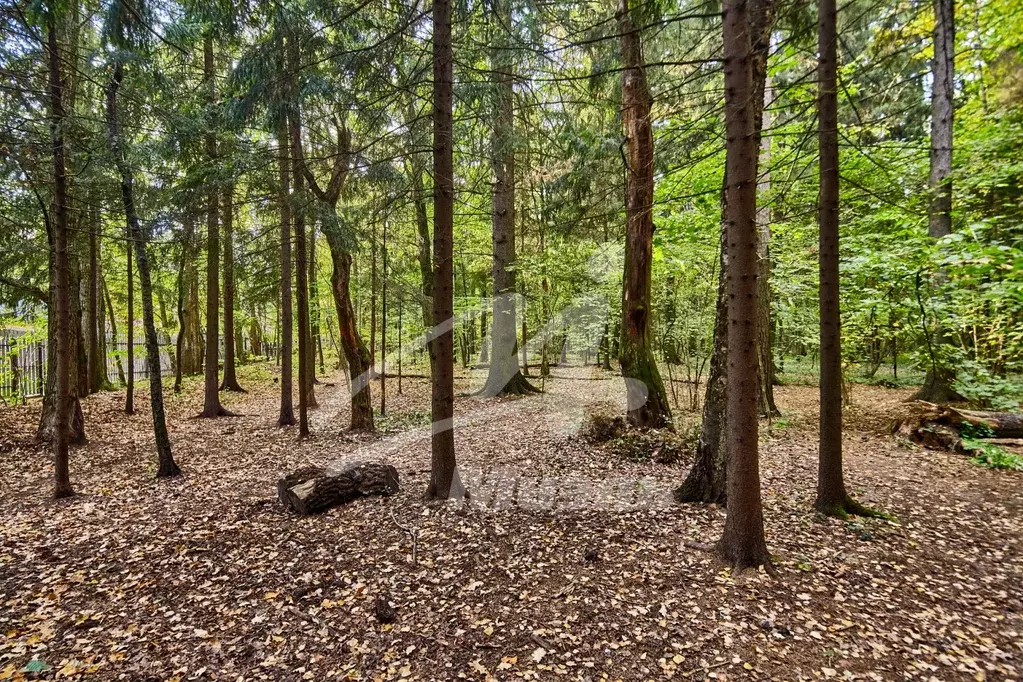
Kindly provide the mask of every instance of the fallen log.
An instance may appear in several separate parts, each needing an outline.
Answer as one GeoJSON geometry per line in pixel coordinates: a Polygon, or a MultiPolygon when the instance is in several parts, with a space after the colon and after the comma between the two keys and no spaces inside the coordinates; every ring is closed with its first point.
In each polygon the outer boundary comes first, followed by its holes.
{"type": "Polygon", "coordinates": [[[334,506],[345,504],[357,498],[372,495],[391,495],[399,490],[399,476],[394,466],[376,462],[353,462],[338,470],[315,466],[304,467],[280,479],[277,484],[278,498],[284,506],[300,515],[316,514],[334,506]]]}
{"type": "Polygon", "coordinates": [[[927,447],[935,447],[957,451],[963,451],[963,427],[972,427],[974,438],[985,437],[1004,439],[1017,439],[1023,437],[1023,414],[1017,413],[991,412],[968,410],[922,401],[917,401],[909,405],[909,414],[904,418],[893,425],[892,433],[902,436],[927,447]]]}

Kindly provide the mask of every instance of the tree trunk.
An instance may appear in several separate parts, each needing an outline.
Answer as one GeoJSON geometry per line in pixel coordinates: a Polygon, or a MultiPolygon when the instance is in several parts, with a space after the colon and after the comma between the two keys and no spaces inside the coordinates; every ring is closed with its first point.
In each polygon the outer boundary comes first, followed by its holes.
{"type": "Polygon", "coordinates": [[[119,381],[122,385],[126,385],[126,378],[123,365],[117,347],[117,340],[118,336],[117,331],[116,316],[112,306],[112,302],[104,276],[102,284],[111,331],[111,336],[114,342],[115,360],[119,377],[119,381]]]}
{"type": "Polygon", "coordinates": [[[60,57],[56,34],[55,8],[51,5],[47,26],[47,48],[49,83],[49,112],[51,120],[52,155],[54,174],[53,225],[55,254],[53,271],[55,284],[54,309],[56,320],[55,348],[56,386],[56,423],[53,441],[55,469],[53,496],[58,499],[74,495],[69,476],[69,414],[72,407],[70,403],[69,295],[68,222],[67,203],[68,199],[64,136],[65,117],[60,57]]]}
{"type": "Polygon", "coordinates": [[[87,333],[87,363],[89,380],[87,389],[89,393],[94,393],[103,389],[106,383],[105,368],[105,360],[100,351],[100,340],[101,332],[99,322],[101,307],[99,297],[100,229],[98,209],[94,208],[89,212],[91,217],[89,231],[89,263],[87,333]]]}
{"type": "Polygon", "coordinates": [[[182,222],[183,226],[181,241],[181,258],[179,269],[177,295],[178,336],[176,346],[177,360],[175,370],[175,392],[180,392],[182,376],[199,373],[201,366],[201,351],[199,319],[198,276],[195,260],[197,256],[194,215],[187,209],[182,222]]]}
{"type": "Polygon", "coordinates": [[[453,62],[451,35],[451,0],[433,0],[433,152],[434,202],[433,335],[430,342],[435,363],[431,379],[433,428],[432,440],[431,480],[425,497],[438,499],[463,498],[464,492],[456,470],[453,423],[454,384],[452,319],[453,313],[453,221],[454,199],[453,166],[453,62]]]}
{"type": "Polygon", "coordinates": [[[653,241],[654,145],[651,117],[652,98],[647,84],[640,35],[630,16],[629,0],[619,0],[617,15],[619,27],[623,68],[622,74],[623,102],[622,111],[626,140],[626,205],[627,223],[622,308],[623,321],[620,353],[620,361],[628,392],[628,421],[632,426],[660,428],[673,425],[670,408],[662,381],[650,347],[651,277],[653,241]]]}
{"type": "MultiPolygon", "coordinates": [[[[219,211],[220,195],[212,171],[217,161],[217,146],[215,132],[206,134],[205,151],[211,174],[207,178],[207,257],[205,350],[204,377],[204,407],[199,417],[212,418],[231,415],[221,404],[219,398],[219,256],[220,248],[219,225],[219,211]]],[[[208,32],[204,39],[204,74],[207,104],[211,108],[216,105],[215,66],[212,35],[208,32]]],[[[225,330],[225,335],[230,335],[230,330],[225,330]]]]}
{"type": "MultiPolygon", "coordinates": [[[[350,430],[355,431],[374,431],[374,424],[371,390],[372,364],[369,351],[358,332],[350,294],[350,284],[352,261],[351,254],[343,251],[340,244],[332,244],[330,248],[333,268],[331,280],[336,312],[338,319],[342,348],[348,365],[351,384],[351,415],[350,430]]],[[[329,241],[337,238],[326,232],[329,241]]]]}
{"type": "MultiPolygon", "coordinates": [[[[728,428],[727,406],[729,355],[728,335],[729,303],[727,276],[729,269],[728,238],[728,206],[730,182],[726,166],[722,188],[722,229],[720,238],[718,284],[712,354],[702,413],[702,423],[695,462],[682,486],[675,491],[675,498],[681,502],[701,502],[727,505],[727,491],[728,461],[726,443],[728,428]]],[[[754,131],[756,146],[760,145],[762,125],[761,114],[764,108],[766,86],[767,60],[774,17],[775,0],[758,0],[749,5],[748,19],[751,33],[751,68],[753,80],[754,131]]],[[[763,271],[762,252],[758,245],[758,293],[764,290],[759,278],[763,271]]],[[[758,357],[762,357],[765,345],[762,341],[762,334],[758,331],[758,357]]],[[[763,320],[764,305],[760,302],[758,319],[763,320]]],[[[758,390],[761,385],[758,362],[758,390]]]]}
{"type": "MultiPolygon", "coordinates": [[[[955,45],[954,0],[934,0],[935,25],[934,30],[933,82],[931,101],[931,134],[929,187],[931,194],[929,209],[929,236],[936,240],[952,234],[952,181],[950,176],[952,168],[954,106],[954,67],[955,45]]],[[[954,389],[955,371],[946,358],[931,350],[930,364],[922,388],[914,395],[915,399],[933,402],[949,402],[962,400],[962,396],[954,389]]],[[[933,333],[932,347],[948,344],[947,333],[940,323],[933,333]]],[[[943,279],[940,273],[936,279],[943,279]]]]}
{"type": "Polygon", "coordinates": [[[491,54],[493,86],[496,96],[496,106],[492,139],[491,161],[495,179],[492,191],[492,250],[493,306],[490,361],[487,379],[481,392],[484,396],[517,395],[539,392],[523,376],[519,368],[516,321],[515,176],[515,151],[513,66],[506,33],[511,24],[511,0],[498,0],[494,7],[495,18],[494,27],[497,34],[491,54]]]}
{"type": "MultiPolygon", "coordinates": [[[[761,204],[757,210],[758,242],[758,262],[759,330],[758,346],[759,362],[759,411],[761,415],[771,417],[780,415],[773,392],[775,377],[772,342],[770,275],[771,271],[770,251],[771,225],[772,212],[767,195],[770,191],[770,172],[767,168],[770,162],[771,148],[771,138],[762,134],[771,126],[771,114],[769,107],[774,95],[767,71],[767,56],[771,45],[770,37],[773,21],[759,22],[751,16],[753,26],[765,25],[765,31],[760,35],[755,35],[754,40],[763,45],[754,45],[754,85],[758,92],[756,100],[760,110],[757,120],[760,144],[759,177],[758,192],[761,204]]],[[[753,4],[750,9],[764,7],[773,11],[768,2],[753,4]]]]}
{"type": "MultiPolygon", "coordinates": [[[[322,315],[320,307],[316,252],[316,237],[317,231],[315,222],[310,225],[309,266],[310,314],[310,325],[314,356],[318,347],[319,357],[319,369],[321,374],[325,374],[325,367],[321,331],[321,321],[322,315]]],[[[314,384],[317,383],[314,376],[314,384]]]]}
{"type": "MultiPolygon", "coordinates": [[[[312,358],[310,346],[310,329],[308,295],[308,271],[304,213],[299,206],[292,206],[293,215],[296,285],[296,304],[298,308],[298,364],[299,392],[299,438],[307,438],[309,434],[308,411],[310,404],[310,395],[313,389],[311,378],[312,358]]],[[[299,61],[297,40],[292,34],[287,38],[290,83],[289,132],[293,163],[293,179],[295,196],[301,197],[304,189],[304,180],[300,164],[300,158],[302,153],[301,124],[295,75],[299,61]]]]}
{"type": "Polygon", "coordinates": [[[386,415],[386,383],[387,331],[387,299],[388,285],[387,222],[385,218],[382,229],[382,262],[381,321],[381,344],[380,403],[380,415],[386,415]]]}
{"type": "Polygon", "coordinates": [[[145,239],[135,207],[132,171],[128,165],[122,145],[116,109],[117,95],[123,75],[123,65],[118,61],[115,65],[112,79],[107,92],[107,120],[109,141],[120,176],[121,193],[124,213],[136,256],[141,286],[147,355],[150,369],[150,397],[155,440],[158,454],[158,478],[176,476],[181,472],[172,456],[164,409],[160,360],[160,347],[155,324],[151,277],[145,244],[145,239]]]}
{"type": "Polygon", "coordinates": [[[417,164],[412,163],[412,175],[413,189],[415,196],[415,204],[417,235],[417,253],[421,276],[422,303],[424,328],[428,330],[432,325],[433,274],[432,269],[431,240],[429,229],[425,196],[425,190],[422,180],[422,171],[417,164]]]}
{"type": "Polygon", "coordinates": [[[724,531],[718,547],[723,558],[738,569],[760,566],[770,561],[765,540],[760,493],[757,404],[757,332],[758,320],[756,262],[757,234],[755,219],[758,142],[756,138],[754,92],[751,49],[751,28],[744,0],[728,0],[724,6],[723,34],[725,91],[727,240],[728,246],[727,281],[729,301],[728,320],[728,372],[726,455],[728,460],[728,508],[724,531]]]}
{"type": "Polygon", "coordinates": [[[224,359],[224,373],[220,390],[244,392],[237,380],[236,371],[236,347],[234,313],[235,302],[233,224],[235,183],[230,181],[225,189],[223,200],[224,253],[223,274],[224,299],[223,320],[225,354],[224,359]]]}
{"type": "Polygon", "coordinates": [[[126,338],[127,366],[127,379],[125,409],[126,414],[134,414],[134,386],[135,370],[134,337],[135,318],[134,307],[134,278],[132,270],[133,248],[132,242],[133,238],[130,227],[126,227],[126,266],[127,310],[126,338]]]}
{"type": "MultiPolygon", "coordinates": [[[[291,218],[290,158],[288,132],[286,116],[281,114],[277,126],[279,177],[278,200],[281,219],[280,245],[281,293],[281,328],[278,346],[281,359],[281,397],[279,417],[277,424],[282,427],[295,424],[293,401],[293,323],[292,290],[291,218]]],[[[278,37],[280,56],[282,63],[285,58],[282,39],[278,37]]]]}

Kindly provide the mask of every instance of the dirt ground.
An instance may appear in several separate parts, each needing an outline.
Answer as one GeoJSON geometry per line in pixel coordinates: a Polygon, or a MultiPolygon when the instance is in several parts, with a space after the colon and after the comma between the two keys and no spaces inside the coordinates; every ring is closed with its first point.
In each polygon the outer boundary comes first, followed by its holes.
{"type": "Polygon", "coordinates": [[[245,367],[240,379],[252,392],[223,398],[241,417],[198,421],[202,386],[194,379],[168,405],[174,454],[185,475],[157,483],[146,386],[137,391],[135,417],[122,414],[123,391],[96,395],[83,402],[90,444],[72,452],[72,479],[79,496],[58,503],[49,499],[52,467],[46,450],[32,441],[39,406],[0,407],[0,679],[169,680],[519,679],[530,680],[1023,680],[1023,473],[985,470],[959,455],[931,452],[896,442],[887,430],[907,392],[855,385],[846,418],[846,479],[856,498],[894,515],[894,520],[824,520],[812,512],[816,469],[816,388],[795,386],[777,389],[783,419],[762,424],[761,464],[766,525],[775,571],[734,575],[698,546],[720,536],[725,513],[716,507],[674,505],[670,494],[690,465],[628,461],[577,436],[588,407],[622,401],[621,380],[591,368],[557,368],[543,395],[504,401],[471,398],[472,382],[460,379],[456,439],[460,474],[472,493],[472,504],[423,503],[429,472],[429,387],[423,379],[389,380],[383,437],[347,435],[347,387],[340,375],[319,386],[312,441],[298,443],[295,429],[275,429],[278,399],[270,367],[245,367]],[[370,457],[396,464],[403,489],[394,497],[364,499],[309,519],[288,515],[274,498],[277,476],[305,463],[332,464],[370,457]],[[374,609],[381,598],[395,606],[394,623],[379,623],[374,609]]]}

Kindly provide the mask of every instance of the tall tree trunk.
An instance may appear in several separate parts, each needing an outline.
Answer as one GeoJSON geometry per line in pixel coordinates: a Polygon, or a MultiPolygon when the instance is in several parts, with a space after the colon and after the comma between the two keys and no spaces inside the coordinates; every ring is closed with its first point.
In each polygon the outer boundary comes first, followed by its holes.
{"type": "MultiPolygon", "coordinates": [[[[929,185],[931,196],[929,207],[929,237],[940,239],[952,233],[952,181],[950,176],[952,168],[954,105],[954,66],[955,44],[954,0],[934,0],[935,27],[934,32],[933,81],[931,103],[931,129],[929,185]]],[[[930,402],[949,402],[963,399],[953,387],[956,372],[939,347],[948,343],[947,331],[939,324],[930,343],[930,364],[922,387],[913,398],[930,402]]],[[[940,273],[935,279],[940,282],[944,278],[940,273]]]]}
{"type": "MultiPolygon", "coordinates": [[[[325,373],[321,328],[322,315],[320,306],[316,254],[316,239],[317,231],[315,222],[310,225],[309,254],[309,277],[311,321],[311,335],[313,344],[314,354],[317,348],[319,352],[319,369],[321,374],[325,373]]],[[[317,383],[314,375],[314,384],[317,383]]]]}
{"type": "Polygon", "coordinates": [[[652,98],[647,84],[640,34],[630,15],[629,0],[619,0],[617,18],[619,27],[623,68],[622,74],[623,102],[622,109],[626,141],[626,207],[627,221],[622,308],[623,321],[620,354],[620,362],[628,393],[628,420],[631,425],[643,427],[671,427],[672,418],[663,383],[650,347],[651,279],[653,241],[654,144],[651,117],[652,98]]]}
{"type": "Polygon", "coordinates": [[[127,379],[125,409],[126,414],[134,414],[134,386],[135,370],[134,337],[135,318],[134,309],[134,278],[132,270],[133,248],[133,236],[130,231],[130,227],[126,227],[126,256],[127,322],[126,327],[127,379]]]}
{"type": "Polygon", "coordinates": [[[201,366],[201,349],[199,321],[198,274],[195,261],[197,256],[195,217],[191,211],[186,209],[181,238],[181,260],[179,266],[177,293],[178,336],[176,347],[177,360],[175,370],[175,392],[180,392],[182,376],[199,373],[201,366]]]}
{"type": "MultiPolygon", "coordinates": [[[[727,275],[729,271],[728,236],[728,190],[731,185],[726,166],[723,180],[721,200],[722,214],[722,226],[719,249],[719,266],[712,354],[702,413],[702,423],[695,462],[682,486],[675,490],[675,498],[681,502],[701,502],[725,505],[727,501],[728,452],[726,446],[726,436],[728,432],[727,397],[728,392],[729,346],[728,336],[729,302],[727,275]]],[[[760,145],[762,126],[761,116],[765,103],[767,64],[776,0],[755,0],[747,4],[751,46],[751,67],[753,82],[753,96],[754,138],[756,145],[760,145]]],[[[764,290],[759,278],[763,270],[760,247],[758,239],[758,294],[764,290]]],[[[762,357],[764,345],[761,341],[762,334],[758,331],[758,357],[762,357]]],[[[760,301],[758,319],[763,320],[764,304],[760,301]]],[[[758,400],[760,383],[758,378],[758,400]]]]}
{"type": "Polygon", "coordinates": [[[758,320],[756,263],[757,251],[757,233],[755,220],[758,141],[756,134],[750,22],[744,0],[728,0],[724,6],[723,34],[725,87],[727,240],[728,244],[727,282],[729,298],[728,323],[728,375],[726,455],[728,460],[727,490],[728,508],[724,531],[717,548],[724,559],[739,569],[766,564],[769,560],[765,539],[760,493],[757,399],[757,332],[758,320]]]}
{"type": "Polygon", "coordinates": [[[54,309],[56,320],[55,348],[56,384],[56,426],[53,440],[55,471],[53,494],[54,498],[68,497],[74,494],[69,475],[69,440],[70,380],[69,334],[70,320],[69,300],[68,222],[67,205],[68,197],[64,139],[65,113],[63,99],[63,86],[60,68],[61,60],[56,34],[55,3],[50,6],[47,27],[47,48],[49,83],[49,112],[51,119],[51,131],[54,178],[53,223],[55,260],[53,269],[55,284],[54,309]]]}
{"type": "Polygon", "coordinates": [[[872,513],[851,499],[844,484],[842,442],[842,397],[843,391],[839,269],[839,169],[837,71],[837,17],[836,0],[819,0],[819,17],[818,115],[820,161],[819,222],[820,393],[818,484],[815,508],[824,515],[844,517],[850,514],[867,514],[872,513]]]}
{"type": "Polygon", "coordinates": [[[94,393],[103,389],[106,383],[104,358],[100,355],[100,338],[101,334],[99,322],[101,307],[99,297],[100,239],[99,232],[100,228],[98,210],[94,208],[90,211],[89,236],[89,261],[87,333],[87,363],[89,380],[88,385],[88,393],[94,393]]]}
{"type": "MultiPolygon", "coordinates": [[[[771,138],[762,133],[771,126],[770,102],[773,98],[773,89],[766,71],[772,21],[768,21],[764,36],[754,36],[754,40],[764,40],[763,50],[754,45],[754,84],[759,93],[757,101],[760,106],[759,124],[760,150],[758,193],[760,197],[757,213],[758,245],[759,336],[758,341],[759,367],[759,389],[758,408],[762,416],[779,416],[780,412],[777,407],[773,391],[775,380],[772,340],[770,276],[771,271],[770,248],[772,210],[767,201],[767,195],[770,191],[770,172],[767,168],[770,162],[771,148],[771,138]]],[[[751,9],[765,5],[770,3],[754,3],[751,9]]],[[[760,23],[751,18],[755,26],[760,23]]]]}
{"type": "MultiPolygon", "coordinates": [[[[220,248],[219,225],[219,209],[220,197],[213,169],[217,161],[217,144],[215,131],[206,134],[205,149],[207,161],[210,165],[210,173],[207,179],[207,269],[206,292],[206,330],[204,380],[204,407],[199,417],[210,418],[231,415],[219,402],[219,255],[220,248]]],[[[212,108],[216,103],[216,71],[212,35],[208,32],[204,38],[203,65],[207,105],[212,108]]],[[[230,330],[225,330],[225,335],[230,335],[230,330]]]]}
{"type": "Polygon", "coordinates": [[[417,163],[413,163],[411,171],[415,198],[415,204],[417,235],[417,253],[422,281],[421,286],[424,329],[429,329],[432,325],[433,274],[432,270],[431,239],[429,228],[425,196],[425,190],[422,179],[422,170],[417,163]]]}
{"type": "Polygon", "coordinates": [[[507,33],[512,24],[510,0],[497,0],[494,7],[494,29],[497,33],[491,55],[493,86],[497,98],[491,147],[491,161],[495,179],[492,191],[492,251],[493,306],[490,361],[487,379],[481,392],[485,396],[516,395],[539,392],[524,377],[519,369],[516,319],[515,178],[515,151],[513,66],[507,33]]]}
{"type": "Polygon", "coordinates": [[[432,442],[431,479],[425,497],[443,499],[465,496],[456,469],[453,423],[454,370],[452,321],[453,313],[453,220],[454,198],[453,164],[453,60],[451,36],[451,0],[433,0],[433,130],[434,230],[433,240],[434,262],[432,354],[435,359],[431,384],[432,392],[432,442]]]}
{"type": "Polygon", "coordinates": [[[151,276],[146,250],[145,239],[135,207],[132,171],[127,163],[121,139],[116,109],[117,97],[123,76],[123,65],[118,61],[115,65],[112,79],[107,91],[107,121],[109,141],[120,176],[121,194],[126,221],[137,260],[141,287],[147,356],[150,369],[150,398],[155,439],[158,455],[158,478],[176,476],[181,472],[172,456],[164,409],[160,357],[160,347],[155,324],[151,276]]]}
{"type": "MultiPolygon", "coordinates": [[[[291,226],[290,154],[287,121],[286,116],[281,114],[277,126],[279,177],[278,200],[281,219],[280,254],[281,286],[280,333],[278,346],[281,359],[281,399],[278,426],[295,425],[293,401],[293,328],[292,283],[291,226]]],[[[282,39],[278,37],[281,62],[285,58],[282,39]]]]}
{"type": "Polygon", "coordinates": [[[382,229],[382,261],[381,320],[381,340],[380,406],[380,415],[386,415],[386,383],[387,325],[388,260],[387,247],[387,222],[385,218],[382,229]]]}
{"type": "Polygon", "coordinates": [[[237,379],[236,372],[236,348],[234,312],[235,302],[233,224],[235,183],[230,181],[224,191],[223,204],[224,256],[223,269],[224,304],[223,308],[225,354],[224,355],[224,374],[220,389],[240,392],[244,392],[237,379]]]}

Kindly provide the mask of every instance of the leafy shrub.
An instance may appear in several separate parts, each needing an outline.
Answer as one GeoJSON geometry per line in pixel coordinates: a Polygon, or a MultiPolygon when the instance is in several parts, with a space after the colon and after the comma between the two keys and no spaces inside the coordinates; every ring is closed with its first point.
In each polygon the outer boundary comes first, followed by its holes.
{"type": "Polygon", "coordinates": [[[992,374],[989,370],[978,363],[971,361],[965,361],[959,364],[954,389],[969,401],[985,407],[998,410],[1011,411],[1019,408],[1021,396],[1023,396],[1023,385],[1016,381],[992,374]]]}
{"type": "Polygon", "coordinates": [[[592,443],[605,443],[623,436],[627,430],[627,425],[624,418],[619,415],[613,415],[603,412],[595,412],[588,415],[587,421],[582,430],[582,436],[592,443]]]}
{"type": "Polygon", "coordinates": [[[989,469],[1005,469],[1023,471],[1023,457],[990,443],[964,438],[963,443],[964,449],[972,454],[971,462],[989,469]]]}

